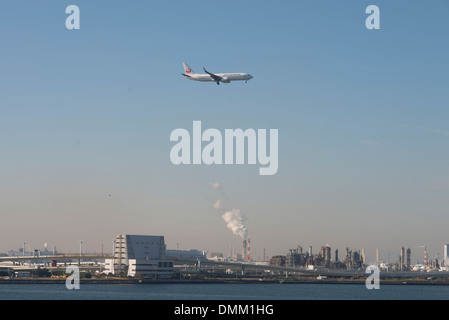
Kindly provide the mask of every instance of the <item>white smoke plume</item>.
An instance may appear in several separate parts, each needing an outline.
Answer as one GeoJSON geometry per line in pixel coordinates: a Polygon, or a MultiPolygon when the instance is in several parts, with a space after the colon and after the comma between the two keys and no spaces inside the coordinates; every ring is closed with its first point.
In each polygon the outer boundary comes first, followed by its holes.
{"type": "Polygon", "coordinates": [[[212,205],[214,209],[223,213],[222,218],[226,223],[228,228],[236,235],[238,235],[244,239],[247,239],[248,232],[246,227],[244,223],[245,217],[241,213],[239,209],[233,209],[229,210],[226,206],[227,200],[228,199],[225,195],[222,186],[217,182],[213,183],[209,183],[210,187],[214,190],[220,190],[221,198],[216,201],[212,205]]]}
{"type": "Polygon", "coordinates": [[[222,216],[223,219],[226,223],[228,228],[236,235],[238,235],[244,239],[248,238],[247,237],[247,230],[244,224],[244,218],[238,209],[232,209],[232,210],[225,212],[222,216]]]}
{"type": "Polygon", "coordinates": [[[223,200],[221,199],[217,200],[216,203],[215,201],[213,205],[214,209],[218,210],[223,209],[223,203],[222,205],[223,200]]]}
{"type": "Polygon", "coordinates": [[[219,190],[221,189],[221,185],[217,182],[213,182],[209,183],[210,187],[215,190],[219,190]]]}

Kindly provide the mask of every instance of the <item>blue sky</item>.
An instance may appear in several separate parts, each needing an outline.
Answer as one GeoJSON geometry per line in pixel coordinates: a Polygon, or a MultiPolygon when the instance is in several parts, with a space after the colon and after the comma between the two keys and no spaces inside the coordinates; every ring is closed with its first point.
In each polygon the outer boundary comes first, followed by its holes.
{"type": "Polygon", "coordinates": [[[44,241],[75,252],[82,238],[87,249],[98,251],[102,242],[106,247],[116,233],[165,234],[168,246],[226,252],[230,245],[238,246],[240,240],[229,231],[211,205],[218,195],[208,188],[211,181],[221,182],[233,205],[245,215],[254,250],[279,255],[298,245],[316,247],[328,243],[334,248],[365,248],[372,257],[377,247],[396,258],[400,245],[409,246],[419,259],[417,245],[427,245],[431,254],[442,250],[442,244],[447,242],[449,175],[448,58],[449,4],[444,0],[427,3],[423,1],[251,1],[113,1],[3,1],[0,16],[1,57],[0,62],[0,146],[2,153],[0,176],[1,251],[20,246],[24,240],[38,248],[44,241]],[[169,159],[171,130],[178,128],[191,130],[192,120],[201,120],[204,128],[279,128],[279,172],[273,177],[258,176],[258,166],[173,166],[169,159]],[[247,83],[216,84],[188,81],[181,76],[183,60],[199,73],[205,67],[212,72],[250,72],[255,78],[247,83]],[[76,3],[81,10],[81,30],[65,29],[65,7],[76,3]],[[365,8],[372,3],[380,6],[381,30],[365,29],[365,8]]]}

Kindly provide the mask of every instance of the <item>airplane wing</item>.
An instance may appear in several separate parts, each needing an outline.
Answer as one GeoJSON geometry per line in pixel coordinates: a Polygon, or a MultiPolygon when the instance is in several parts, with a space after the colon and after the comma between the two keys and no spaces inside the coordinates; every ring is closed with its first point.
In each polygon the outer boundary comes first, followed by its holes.
{"type": "Polygon", "coordinates": [[[221,77],[209,72],[203,67],[204,71],[211,76],[216,83],[219,84],[220,81],[222,81],[222,77],[221,77]]]}

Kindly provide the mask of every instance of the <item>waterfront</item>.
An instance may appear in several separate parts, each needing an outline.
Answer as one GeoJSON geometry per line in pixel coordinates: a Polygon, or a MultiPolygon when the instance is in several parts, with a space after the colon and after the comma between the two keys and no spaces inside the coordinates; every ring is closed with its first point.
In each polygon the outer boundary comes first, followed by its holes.
{"type": "Polygon", "coordinates": [[[449,286],[427,285],[381,285],[380,290],[369,290],[362,284],[264,284],[245,284],[240,284],[81,284],[80,290],[67,290],[64,284],[7,284],[0,285],[0,300],[449,300],[449,286]]]}

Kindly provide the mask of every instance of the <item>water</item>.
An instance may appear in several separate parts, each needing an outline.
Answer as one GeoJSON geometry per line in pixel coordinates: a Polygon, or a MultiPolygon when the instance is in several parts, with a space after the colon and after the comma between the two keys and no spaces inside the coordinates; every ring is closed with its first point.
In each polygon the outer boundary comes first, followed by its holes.
{"type": "Polygon", "coordinates": [[[79,290],[67,290],[64,284],[0,284],[0,300],[76,300],[80,299],[89,300],[203,300],[319,300],[325,299],[330,300],[394,300],[398,299],[405,300],[425,299],[436,300],[449,300],[449,286],[427,285],[381,285],[380,290],[369,290],[362,284],[141,284],[137,285],[129,284],[82,284],[79,290]]]}

